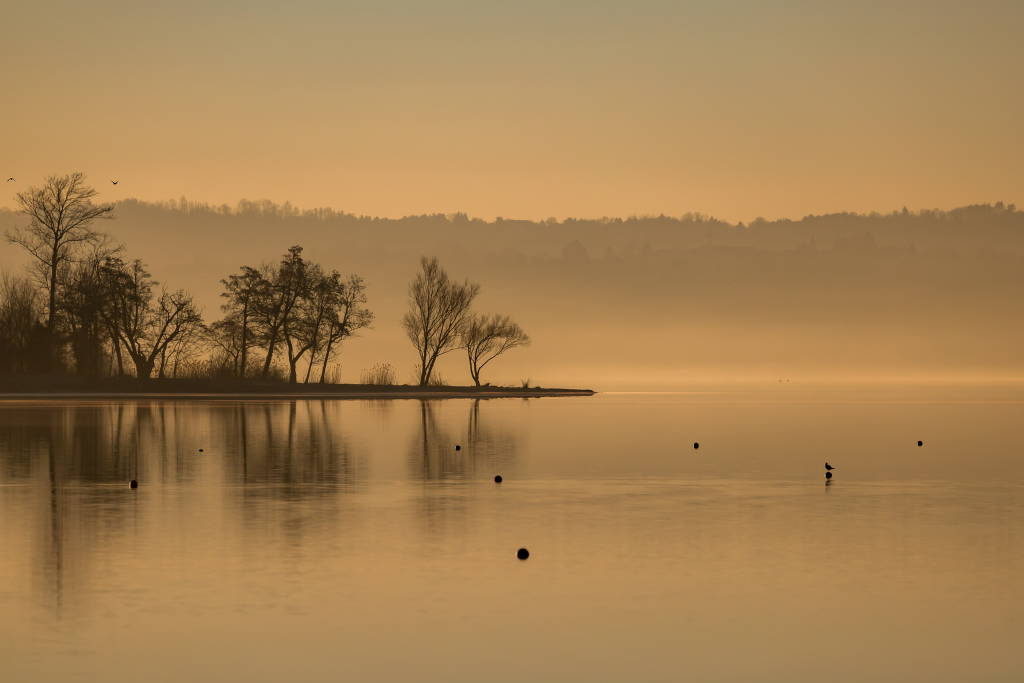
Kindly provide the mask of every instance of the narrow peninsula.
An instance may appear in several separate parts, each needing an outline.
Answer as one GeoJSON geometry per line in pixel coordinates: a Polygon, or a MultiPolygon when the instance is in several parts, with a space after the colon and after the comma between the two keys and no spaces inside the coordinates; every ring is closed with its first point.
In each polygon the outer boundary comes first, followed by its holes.
{"type": "Polygon", "coordinates": [[[290,383],[277,381],[197,378],[173,378],[140,380],[128,377],[113,377],[94,379],[71,376],[22,376],[0,378],[0,399],[49,398],[83,398],[228,399],[428,399],[463,398],[524,398],[590,396],[597,392],[590,389],[496,386],[427,386],[411,385],[290,383]]]}

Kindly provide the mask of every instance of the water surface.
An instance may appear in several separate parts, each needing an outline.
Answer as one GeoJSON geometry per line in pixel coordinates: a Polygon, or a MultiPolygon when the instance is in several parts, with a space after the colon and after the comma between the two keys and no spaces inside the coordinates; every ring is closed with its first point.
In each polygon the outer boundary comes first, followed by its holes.
{"type": "Polygon", "coordinates": [[[1024,636],[1024,440],[1020,432],[1024,395],[1008,388],[785,389],[661,394],[607,394],[584,398],[417,401],[0,401],[0,673],[5,681],[353,680],[406,681],[1012,681],[1024,676],[1017,645],[1024,636]],[[825,459],[838,467],[831,486],[822,478],[825,459]],[[520,545],[531,549],[529,561],[514,558],[520,545]]]}

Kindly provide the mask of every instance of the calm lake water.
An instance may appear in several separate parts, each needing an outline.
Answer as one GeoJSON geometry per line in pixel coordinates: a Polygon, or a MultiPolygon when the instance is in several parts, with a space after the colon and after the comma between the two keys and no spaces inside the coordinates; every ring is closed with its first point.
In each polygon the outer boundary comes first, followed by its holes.
{"type": "Polygon", "coordinates": [[[4,681],[1024,681],[1024,435],[1024,393],[1010,388],[792,389],[681,394],[604,394],[586,398],[415,401],[0,401],[0,678],[4,681]],[[822,475],[825,459],[838,468],[828,487],[822,475]],[[515,559],[521,545],[532,553],[527,562],[515,559]]]}

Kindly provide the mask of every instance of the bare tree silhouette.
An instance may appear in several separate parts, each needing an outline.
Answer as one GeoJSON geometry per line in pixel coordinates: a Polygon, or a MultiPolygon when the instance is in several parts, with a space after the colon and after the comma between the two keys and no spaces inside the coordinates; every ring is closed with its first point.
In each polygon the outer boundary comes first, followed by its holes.
{"type": "Polygon", "coordinates": [[[317,316],[318,323],[313,330],[313,343],[305,381],[309,382],[310,375],[316,362],[320,362],[321,368],[319,383],[325,383],[327,370],[332,355],[346,338],[352,336],[359,330],[370,326],[374,318],[374,314],[363,306],[367,300],[363,280],[357,275],[350,276],[347,281],[343,281],[338,271],[332,271],[314,291],[324,301],[314,306],[313,310],[324,312],[317,316]],[[323,352],[318,360],[317,355],[323,352]]]}
{"type": "Polygon", "coordinates": [[[467,319],[461,334],[461,342],[467,353],[470,374],[476,386],[480,386],[480,374],[484,367],[499,356],[513,348],[529,345],[531,340],[522,328],[507,316],[494,314],[490,316],[474,314],[467,319]]]}
{"type": "Polygon", "coordinates": [[[119,259],[109,259],[104,267],[108,285],[109,313],[120,341],[134,362],[138,379],[149,379],[158,358],[165,354],[169,346],[181,337],[192,336],[202,325],[202,319],[190,295],[181,290],[172,292],[164,291],[154,299],[154,282],[139,260],[126,265],[119,259]]]}
{"type": "Polygon", "coordinates": [[[5,273],[0,278],[0,374],[13,373],[23,373],[29,371],[33,337],[39,326],[40,307],[37,292],[28,278],[22,277],[14,278],[5,273]]]}
{"type": "MultiPolygon", "coordinates": [[[[106,242],[95,246],[91,252],[74,263],[61,278],[61,297],[63,310],[61,327],[67,338],[75,363],[77,373],[88,376],[97,376],[101,373],[107,353],[108,341],[114,354],[120,357],[120,346],[117,341],[116,333],[112,333],[106,298],[107,288],[104,265],[120,251],[120,247],[110,247],[106,242]]],[[[119,371],[123,368],[119,362],[119,371]]]]}
{"type": "Polygon", "coordinates": [[[26,250],[36,260],[38,272],[44,286],[48,291],[46,327],[53,332],[58,309],[58,276],[63,266],[72,261],[80,247],[103,242],[103,235],[89,227],[93,220],[112,217],[113,205],[95,205],[92,200],[99,194],[86,183],[84,173],[74,173],[64,176],[51,176],[41,188],[32,187],[16,196],[21,212],[30,218],[30,225],[7,232],[8,240],[26,250]]]}
{"type": "Polygon", "coordinates": [[[331,297],[330,285],[323,276],[321,268],[316,264],[305,262],[300,256],[297,261],[288,265],[292,269],[286,276],[282,270],[282,284],[295,294],[294,304],[282,321],[282,333],[285,343],[287,360],[289,365],[289,383],[297,383],[297,366],[301,358],[318,343],[320,329],[331,297]]]}
{"type": "Polygon", "coordinates": [[[263,268],[264,277],[269,283],[269,287],[265,290],[266,296],[262,297],[256,310],[263,345],[267,350],[262,371],[264,377],[269,376],[275,352],[286,336],[284,332],[286,326],[293,315],[293,311],[303,293],[306,286],[306,263],[301,255],[302,247],[297,245],[290,248],[276,270],[272,268],[263,268]]]}
{"type": "Polygon", "coordinates": [[[238,350],[234,357],[235,371],[238,377],[245,377],[248,364],[248,349],[254,345],[252,328],[255,308],[261,296],[265,296],[265,291],[268,284],[258,269],[248,266],[243,266],[240,273],[231,275],[221,281],[226,290],[221,294],[228,302],[222,306],[238,332],[238,350]]]}
{"type": "Polygon", "coordinates": [[[432,377],[435,364],[439,356],[459,348],[461,341],[461,333],[473,300],[479,292],[479,285],[468,281],[461,284],[451,281],[436,259],[421,257],[421,271],[409,286],[409,297],[410,309],[403,318],[403,325],[419,356],[419,386],[426,386],[432,377]]]}

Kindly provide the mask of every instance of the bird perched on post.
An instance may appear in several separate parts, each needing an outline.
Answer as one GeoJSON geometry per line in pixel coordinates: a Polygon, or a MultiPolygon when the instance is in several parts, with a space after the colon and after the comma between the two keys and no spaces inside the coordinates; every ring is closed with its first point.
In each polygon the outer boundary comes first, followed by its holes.
{"type": "Polygon", "coordinates": [[[827,462],[826,462],[824,466],[827,471],[834,470],[832,469],[836,469],[827,462]]]}

